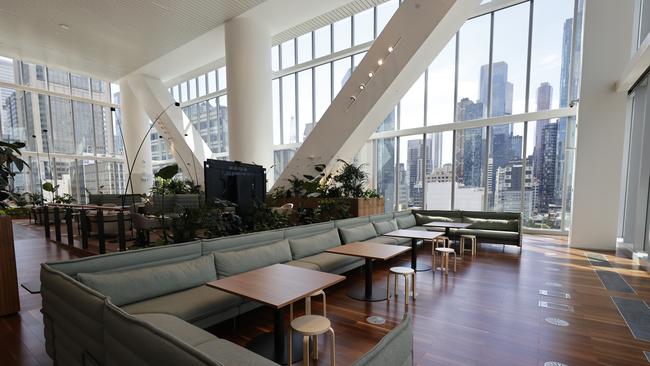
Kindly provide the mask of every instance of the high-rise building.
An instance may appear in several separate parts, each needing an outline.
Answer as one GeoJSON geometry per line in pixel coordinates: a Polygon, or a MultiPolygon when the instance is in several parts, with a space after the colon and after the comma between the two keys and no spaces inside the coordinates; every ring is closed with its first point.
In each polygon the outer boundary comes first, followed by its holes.
{"type": "Polygon", "coordinates": [[[491,106],[490,116],[512,115],[513,91],[513,84],[508,81],[508,64],[503,61],[492,63],[492,81],[491,86],[488,82],[489,74],[489,64],[481,66],[480,73],[479,98],[479,102],[483,103],[483,115],[487,116],[488,103],[489,98],[491,106]],[[491,98],[488,97],[488,89],[491,88],[491,98]]]}
{"type": "Polygon", "coordinates": [[[547,213],[550,205],[556,204],[555,197],[556,155],[556,150],[558,134],[558,122],[549,122],[543,129],[540,150],[541,156],[541,172],[538,178],[539,190],[538,189],[539,201],[539,212],[547,213]]]}
{"type": "Polygon", "coordinates": [[[425,148],[423,153],[423,147],[422,140],[408,140],[407,145],[407,170],[409,178],[409,205],[413,207],[423,207],[424,202],[423,185],[423,166],[426,162],[426,171],[432,171],[432,161],[426,157],[431,156],[431,138],[429,137],[424,144],[425,148]]]}
{"type": "MultiPolygon", "coordinates": [[[[571,83],[571,64],[573,25],[573,18],[565,19],[563,31],[562,54],[561,64],[560,87],[560,107],[567,107],[569,104],[570,94],[569,86],[571,83]]],[[[563,174],[565,162],[566,136],[568,118],[563,117],[558,120],[558,130],[556,154],[557,154],[555,177],[556,175],[555,191],[554,193],[556,201],[560,202],[562,198],[562,188],[563,174]]]]}

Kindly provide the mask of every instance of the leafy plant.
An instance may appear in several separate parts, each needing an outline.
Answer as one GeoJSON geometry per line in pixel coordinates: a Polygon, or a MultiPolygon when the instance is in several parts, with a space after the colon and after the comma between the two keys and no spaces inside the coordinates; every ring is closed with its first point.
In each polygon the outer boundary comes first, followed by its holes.
{"type": "Polygon", "coordinates": [[[210,208],[206,213],[203,220],[206,231],[206,235],[209,237],[218,237],[239,234],[243,232],[243,222],[240,216],[236,215],[236,205],[231,202],[225,200],[215,199],[210,208]]]}
{"type": "Polygon", "coordinates": [[[41,193],[33,193],[27,192],[26,194],[29,202],[33,205],[43,205],[46,201],[41,193]]]}
{"type": "Polygon", "coordinates": [[[365,192],[364,186],[367,184],[368,174],[362,170],[363,164],[359,165],[351,164],[343,160],[340,159],[336,160],[344,166],[331,178],[339,186],[342,197],[355,198],[364,198],[365,192]]]}
{"type": "Polygon", "coordinates": [[[178,207],[176,216],[171,219],[170,229],[172,231],[171,235],[173,243],[181,243],[191,241],[195,239],[198,230],[202,227],[204,214],[203,210],[199,208],[194,208],[178,207]]]}
{"type": "Polygon", "coordinates": [[[76,201],[72,195],[68,193],[64,193],[62,196],[57,193],[61,185],[54,185],[50,182],[45,182],[42,186],[43,190],[49,192],[53,195],[52,202],[59,204],[70,204],[76,201]]]}
{"type": "Polygon", "coordinates": [[[340,201],[335,199],[320,199],[318,205],[313,212],[313,222],[322,222],[347,218],[351,217],[350,208],[349,204],[340,201]]]}
{"type": "Polygon", "coordinates": [[[287,214],[280,213],[273,210],[264,204],[256,204],[252,214],[243,218],[244,225],[247,231],[253,232],[278,229],[290,226],[289,223],[289,218],[287,214]]]}
{"type": "Polygon", "coordinates": [[[25,147],[25,143],[21,142],[7,143],[9,142],[0,141],[0,207],[8,207],[6,200],[13,197],[11,185],[16,174],[23,171],[24,167],[29,165],[21,158],[20,148],[21,149],[25,147]]]}

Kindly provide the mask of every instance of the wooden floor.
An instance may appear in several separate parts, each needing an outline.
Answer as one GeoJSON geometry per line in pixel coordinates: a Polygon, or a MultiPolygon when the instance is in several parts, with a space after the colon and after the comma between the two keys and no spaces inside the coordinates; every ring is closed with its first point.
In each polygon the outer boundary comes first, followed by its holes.
{"type": "MultiPolygon", "coordinates": [[[[541,365],[550,360],[570,365],[648,365],[643,351],[650,350],[650,343],[635,340],[609,296],[617,296],[650,300],[649,274],[633,265],[631,260],[605,253],[613,268],[597,268],[619,272],[637,293],[626,294],[607,291],[602,284],[582,251],[568,248],[564,238],[526,235],[521,255],[518,248],[484,245],[473,260],[468,257],[459,265],[458,272],[445,276],[438,272],[419,272],[417,279],[418,299],[406,309],[402,297],[390,302],[365,303],[349,299],[346,295],[348,287],[362,284],[363,276],[359,270],[348,273],[348,280],[327,291],[328,300],[327,311],[336,332],[337,365],[349,365],[372,347],[387,331],[398,323],[407,309],[414,317],[414,358],[417,365],[541,365]],[[574,312],[539,307],[539,301],[571,305],[574,312]],[[571,294],[569,300],[540,295],[539,289],[571,294]],[[372,314],[387,318],[387,324],[379,326],[371,325],[364,320],[372,314]],[[560,327],[544,322],[548,316],[568,321],[569,327],[560,327]]],[[[17,315],[0,318],[0,365],[51,365],[44,350],[39,295],[31,295],[21,289],[22,311],[17,315]]],[[[38,265],[41,261],[70,258],[67,251],[43,240],[41,229],[14,224],[19,281],[23,282],[38,278],[38,265]]],[[[219,336],[244,345],[255,335],[272,330],[272,311],[262,308],[209,329],[219,336]]],[[[318,365],[329,365],[329,343],[322,337],[318,365]]],[[[385,265],[375,265],[376,285],[385,286],[385,265]]],[[[429,245],[419,251],[420,261],[426,263],[431,261],[429,245]]],[[[393,265],[408,262],[409,253],[387,263],[393,265]]],[[[321,308],[318,300],[313,309],[317,314],[321,308]]]]}

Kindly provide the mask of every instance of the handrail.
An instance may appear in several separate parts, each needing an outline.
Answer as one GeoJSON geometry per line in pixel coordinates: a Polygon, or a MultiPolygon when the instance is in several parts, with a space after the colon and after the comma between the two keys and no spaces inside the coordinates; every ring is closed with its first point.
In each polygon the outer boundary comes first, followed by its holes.
{"type": "Polygon", "coordinates": [[[51,203],[47,203],[46,206],[57,207],[69,208],[86,209],[107,210],[116,211],[128,211],[131,206],[112,206],[90,205],[85,205],[67,204],[51,203]]]}

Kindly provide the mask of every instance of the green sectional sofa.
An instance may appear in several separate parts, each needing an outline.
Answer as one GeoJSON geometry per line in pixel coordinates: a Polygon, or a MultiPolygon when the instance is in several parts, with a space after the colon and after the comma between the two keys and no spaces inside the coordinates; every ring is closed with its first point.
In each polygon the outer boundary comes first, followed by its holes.
{"type": "MultiPolygon", "coordinates": [[[[451,239],[457,239],[462,235],[476,235],[478,243],[490,243],[508,245],[515,245],[521,247],[522,239],[522,220],[521,213],[499,212],[467,211],[418,210],[413,210],[412,214],[404,215],[403,221],[409,220],[418,228],[425,228],[428,230],[434,230],[444,231],[444,229],[438,228],[430,228],[422,225],[434,221],[445,221],[470,223],[471,225],[463,229],[450,229],[450,233],[451,239]],[[414,223],[411,218],[415,219],[414,223]]],[[[401,220],[398,216],[397,221],[401,220]]]]}
{"type": "MultiPolygon", "coordinates": [[[[339,274],[361,267],[364,263],[362,259],[324,252],[329,248],[355,241],[373,241],[399,245],[408,245],[408,240],[382,236],[410,218],[414,223],[415,217],[409,212],[356,218],[283,229],[110,254],[67,261],[41,264],[41,282],[42,308],[47,353],[58,365],[163,365],[167,364],[208,365],[257,365],[272,364],[246,349],[217,338],[202,330],[262,305],[209,287],[206,282],[278,263],[339,274]]],[[[411,365],[412,340],[409,320],[360,361],[359,365],[411,365]],[[386,349],[390,355],[383,355],[386,349]]]]}

